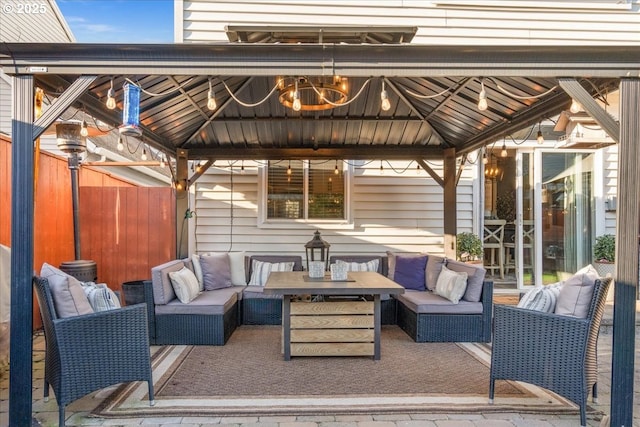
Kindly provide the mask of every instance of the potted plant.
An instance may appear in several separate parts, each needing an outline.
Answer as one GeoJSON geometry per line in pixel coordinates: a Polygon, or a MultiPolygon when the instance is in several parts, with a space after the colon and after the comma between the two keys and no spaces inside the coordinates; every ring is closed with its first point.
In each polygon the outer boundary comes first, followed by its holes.
{"type": "Polygon", "coordinates": [[[596,237],[593,249],[594,255],[594,267],[598,272],[601,277],[605,277],[609,275],[613,275],[615,267],[615,236],[612,234],[607,234],[596,237]]]}
{"type": "Polygon", "coordinates": [[[463,232],[456,235],[456,253],[458,260],[465,262],[474,262],[482,259],[483,252],[482,241],[476,234],[469,232],[463,232]]]}

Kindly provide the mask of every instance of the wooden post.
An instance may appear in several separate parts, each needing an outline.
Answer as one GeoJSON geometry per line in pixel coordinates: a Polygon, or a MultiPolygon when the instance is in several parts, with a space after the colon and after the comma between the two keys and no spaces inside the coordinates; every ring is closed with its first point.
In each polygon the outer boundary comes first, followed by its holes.
{"type": "Polygon", "coordinates": [[[178,149],[176,155],[176,173],[175,177],[176,181],[175,185],[176,207],[176,255],[179,260],[188,256],[189,240],[189,228],[187,222],[191,216],[188,214],[189,204],[188,173],[188,150],[182,149],[178,149]]]}
{"type": "Polygon", "coordinates": [[[444,183],[443,203],[444,209],[444,218],[443,222],[444,230],[444,252],[446,257],[456,259],[456,253],[457,216],[456,173],[456,152],[454,148],[449,148],[444,150],[444,163],[443,167],[444,183]]]}

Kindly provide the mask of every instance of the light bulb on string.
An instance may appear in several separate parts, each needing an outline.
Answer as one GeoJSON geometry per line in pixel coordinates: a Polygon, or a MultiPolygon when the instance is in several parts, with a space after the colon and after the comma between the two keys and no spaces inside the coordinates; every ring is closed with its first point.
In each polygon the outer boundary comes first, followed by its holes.
{"type": "Polygon", "coordinates": [[[334,174],[337,175],[339,174],[338,162],[336,159],[336,162],[334,170],[334,174]]]}
{"type": "Polygon", "coordinates": [[[486,97],[486,92],[484,84],[484,80],[481,80],[481,90],[479,94],[478,101],[478,109],[481,111],[486,111],[488,107],[488,103],[486,97]]]}
{"type": "Polygon", "coordinates": [[[148,157],[147,156],[146,148],[143,148],[143,151],[141,156],[141,160],[143,161],[147,161],[148,157]]]}
{"type": "Polygon", "coordinates": [[[384,169],[383,164],[381,159],[380,164],[380,174],[383,175],[384,173],[384,169]]]}
{"type": "Polygon", "coordinates": [[[385,83],[383,79],[382,84],[382,90],[380,95],[381,99],[381,108],[383,111],[387,111],[392,107],[388,98],[388,94],[385,88],[385,83]]]}
{"type": "Polygon", "coordinates": [[[80,135],[84,137],[88,136],[88,133],[87,122],[83,119],[80,134],[82,134],[80,135]]]}
{"type": "Polygon", "coordinates": [[[166,164],[164,156],[162,156],[160,160],[159,166],[162,168],[165,168],[166,166],[166,164]]]}
{"type": "Polygon", "coordinates": [[[119,151],[123,151],[124,149],[124,145],[122,139],[122,137],[118,137],[117,146],[117,150],[119,151]]]}
{"type": "Polygon", "coordinates": [[[240,172],[242,176],[245,173],[244,160],[241,161],[241,165],[240,172]]]}
{"type": "Polygon", "coordinates": [[[508,156],[508,152],[506,147],[506,143],[504,139],[502,148],[500,152],[500,156],[503,157],[503,158],[508,156]]]}
{"type": "Polygon", "coordinates": [[[539,125],[537,135],[537,143],[540,145],[544,143],[544,138],[541,129],[541,125],[539,122],[539,125]]]}
{"type": "Polygon", "coordinates": [[[288,176],[292,175],[292,171],[290,161],[287,169],[287,175],[290,175],[288,176]]]}
{"type": "Polygon", "coordinates": [[[213,79],[209,78],[209,90],[207,96],[207,108],[211,111],[212,111],[216,110],[217,106],[215,95],[212,85],[212,80],[213,79]]]}
{"type": "Polygon", "coordinates": [[[106,107],[111,110],[115,109],[116,105],[116,102],[114,97],[113,80],[112,78],[111,80],[110,87],[108,90],[107,96],[106,107]]]}
{"type": "Polygon", "coordinates": [[[582,107],[580,103],[574,99],[572,99],[572,102],[570,108],[570,112],[575,114],[576,113],[580,112],[582,109],[582,107]]]}
{"type": "Polygon", "coordinates": [[[487,157],[486,149],[483,154],[483,157],[482,161],[484,165],[487,165],[489,162],[488,155],[487,157]]]}

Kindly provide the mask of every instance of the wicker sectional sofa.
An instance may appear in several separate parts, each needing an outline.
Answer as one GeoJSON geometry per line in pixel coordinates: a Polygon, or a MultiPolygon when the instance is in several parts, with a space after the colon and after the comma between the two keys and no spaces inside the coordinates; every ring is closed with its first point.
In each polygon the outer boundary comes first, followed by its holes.
{"type": "MultiPolygon", "coordinates": [[[[176,298],[168,274],[186,267],[194,269],[191,259],[169,261],[152,269],[152,279],[143,282],[149,322],[150,343],[160,345],[165,344],[224,345],[238,325],[277,325],[282,323],[282,298],[264,294],[260,286],[237,286],[201,292],[191,303],[183,304],[176,298]]],[[[484,269],[480,266],[474,266],[434,256],[451,270],[468,272],[470,286],[460,302],[455,304],[435,294],[430,290],[410,290],[396,297],[387,296],[382,298],[382,325],[399,325],[416,342],[449,341],[489,342],[491,338],[491,325],[493,290],[493,282],[484,280],[484,269]]],[[[365,263],[377,259],[378,272],[389,276],[390,264],[392,272],[396,256],[360,255],[333,255],[329,262],[365,263]]],[[[294,271],[303,271],[301,256],[252,255],[245,257],[246,283],[250,284],[254,261],[271,263],[292,262],[294,271]]],[[[431,280],[427,269],[427,283],[431,280]]]]}

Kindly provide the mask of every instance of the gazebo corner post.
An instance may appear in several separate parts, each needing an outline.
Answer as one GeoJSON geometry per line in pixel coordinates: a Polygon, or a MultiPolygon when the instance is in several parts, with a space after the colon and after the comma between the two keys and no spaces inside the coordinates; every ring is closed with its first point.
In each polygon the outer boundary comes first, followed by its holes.
{"type": "Polygon", "coordinates": [[[24,426],[31,425],[32,409],[32,357],[33,301],[32,286],[34,255],[34,147],[33,140],[34,96],[34,77],[30,75],[16,75],[13,80],[12,158],[11,257],[10,361],[11,365],[9,376],[9,426],[24,426]]]}
{"type": "Polygon", "coordinates": [[[610,422],[611,427],[624,426],[631,426],[633,421],[634,373],[636,304],[639,273],[639,249],[640,224],[638,213],[640,206],[640,171],[636,163],[640,155],[640,123],[637,119],[637,115],[640,110],[640,78],[622,78],[620,84],[620,133],[618,157],[619,170],[616,251],[616,270],[614,294],[612,363],[610,422]]]}
{"type": "Polygon", "coordinates": [[[189,155],[188,150],[180,148],[176,153],[175,193],[176,201],[175,207],[176,211],[176,255],[177,259],[182,259],[187,257],[189,252],[189,228],[187,222],[192,216],[189,208],[190,204],[189,199],[190,196],[189,192],[188,165],[189,155]]]}
{"type": "Polygon", "coordinates": [[[456,183],[457,179],[456,158],[456,152],[455,148],[448,148],[444,150],[443,167],[443,208],[445,212],[443,221],[444,235],[444,253],[447,258],[456,258],[457,211],[457,204],[456,183]]]}

